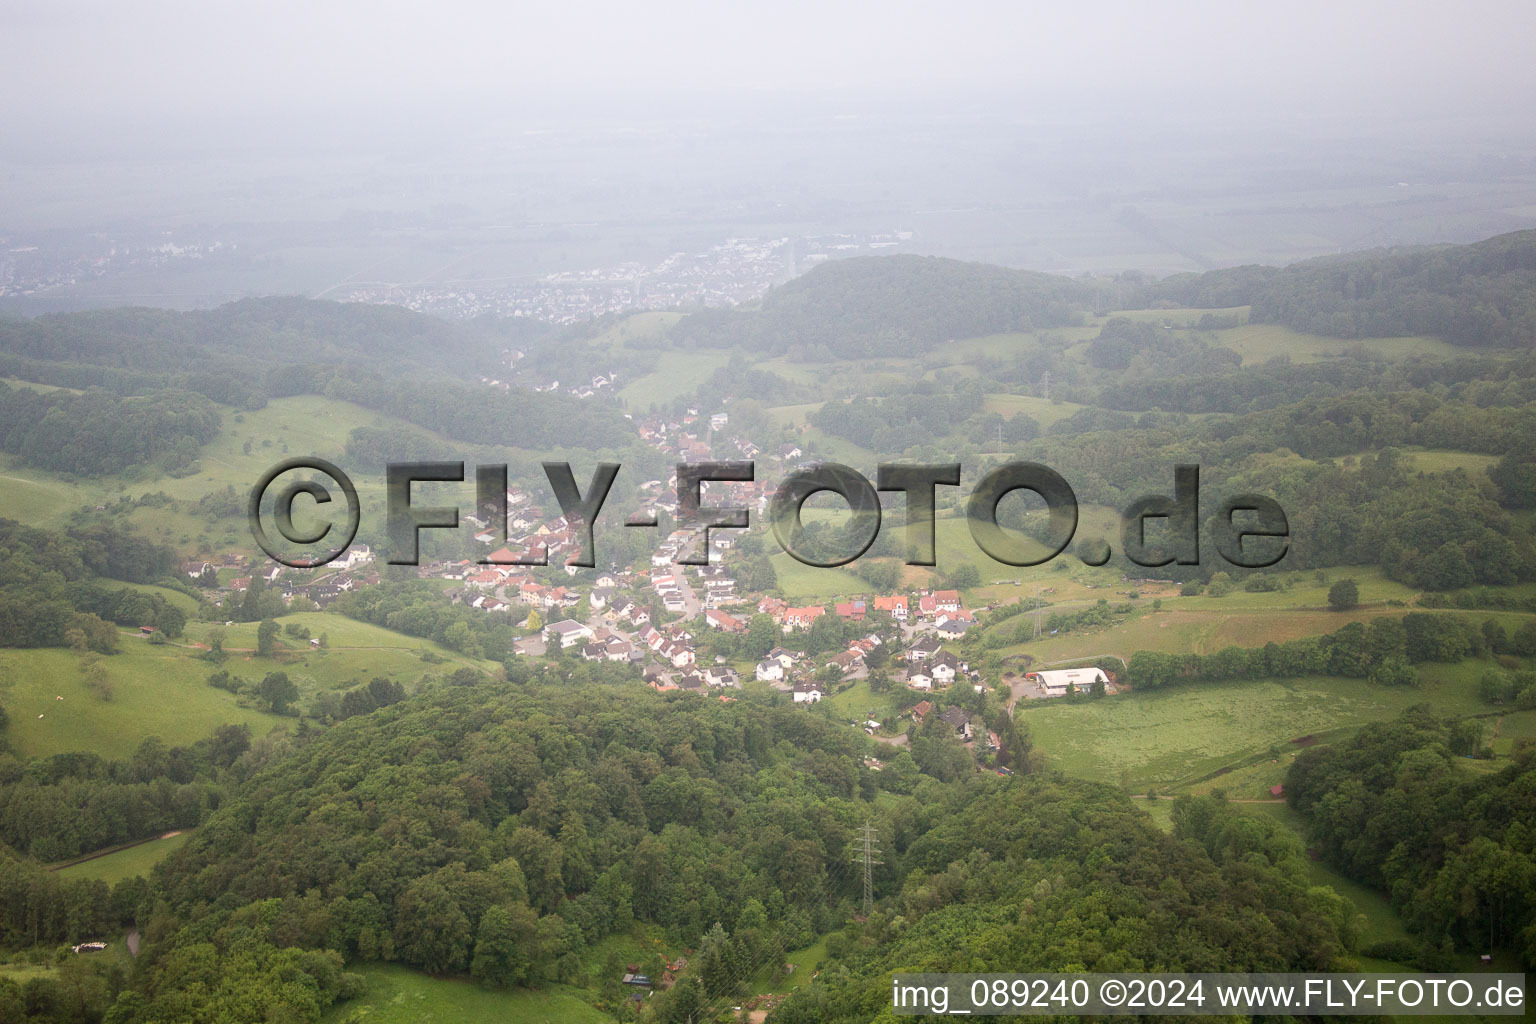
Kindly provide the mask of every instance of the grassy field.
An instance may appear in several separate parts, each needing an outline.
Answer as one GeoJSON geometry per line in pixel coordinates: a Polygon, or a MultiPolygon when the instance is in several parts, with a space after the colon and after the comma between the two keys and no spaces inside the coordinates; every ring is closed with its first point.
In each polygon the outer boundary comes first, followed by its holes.
{"type": "Polygon", "coordinates": [[[619,397],[625,407],[632,411],[645,412],[653,404],[660,405],[693,392],[717,369],[726,365],[730,358],[730,353],[723,350],[696,350],[686,351],[670,350],[662,353],[656,370],[630,383],[619,391],[619,397]]]}
{"type": "Polygon", "coordinates": [[[1364,723],[1394,718],[1411,704],[1428,702],[1447,715],[1460,716],[1486,712],[1476,693],[1476,663],[1426,673],[1422,686],[1395,689],[1372,686],[1361,680],[1319,678],[1192,685],[1102,699],[1077,701],[1021,701],[1017,713],[1029,726],[1035,746],[1044,750],[1053,766],[1081,777],[1123,785],[1136,792],[1187,787],[1225,769],[1258,769],[1246,784],[1256,786],[1269,777],[1262,766],[1269,766],[1277,782],[1293,750],[1288,740],[1308,735],[1340,735],[1364,723]]]}
{"type": "Polygon", "coordinates": [[[986,396],[984,411],[996,413],[1009,420],[1018,413],[1024,413],[1035,420],[1044,429],[1086,407],[1075,403],[1014,394],[993,393],[986,396]]]}
{"type": "Polygon", "coordinates": [[[47,977],[55,973],[55,967],[50,964],[32,964],[18,963],[16,964],[0,964],[0,979],[7,979],[21,985],[34,978],[47,977]]]}
{"type": "Polygon", "coordinates": [[[20,464],[16,456],[4,455],[0,457],[0,516],[31,525],[55,526],[69,513],[90,501],[97,501],[97,488],[66,480],[20,464]]]}
{"type": "Polygon", "coordinates": [[[172,836],[152,840],[107,855],[58,869],[60,877],[97,879],[113,884],[125,879],[147,874],[152,867],[186,842],[189,833],[182,832],[172,836]]]}
{"type": "MultiPolygon", "coordinates": [[[[464,665],[488,672],[497,669],[493,662],[472,660],[437,644],[330,613],[312,612],[288,615],[277,620],[280,625],[297,624],[308,628],[314,637],[326,636],[327,647],[313,648],[305,641],[281,634],[278,642],[283,645],[270,659],[255,656],[257,623],[216,624],[195,623],[188,626],[187,640],[206,643],[215,635],[221,636],[229,658],[222,667],[247,680],[259,680],[269,671],[284,670],[298,685],[304,698],[320,690],[343,688],[381,675],[409,685],[425,674],[444,674],[464,665]],[[441,658],[440,662],[430,663],[422,656],[441,658]]],[[[212,665],[194,658],[207,671],[213,671],[212,665]]],[[[196,652],[189,649],[183,653],[191,658],[196,652]]]]}
{"type": "Polygon", "coordinates": [[[794,965],[795,969],[779,981],[774,982],[771,971],[764,967],[747,989],[748,996],[777,992],[787,993],[809,982],[826,956],[826,936],[802,950],[789,952],[785,956],[785,963],[794,965]]]}
{"type": "Polygon", "coordinates": [[[1101,325],[1097,321],[1081,325],[1040,329],[1035,331],[1011,332],[954,340],[935,347],[925,358],[927,363],[967,368],[978,359],[1008,359],[1024,348],[1037,346],[1043,338],[1046,342],[1069,343],[1092,339],[1098,335],[1101,325]]]}
{"type": "Polygon", "coordinates": [[[0,676],[10,721],[6,737],[21,756],[48,756],[59,752],[89,750],[108,758],[127,757],[146,736],[157,735],[169,745],[189,744],[210,734],[216,726],[228,723],[247,724],[255,735],[264,735],[280,720],[275,716],[239,704],[235,696],[205,683],[214,666],[191,657],[188,651],[168,645],[151,645],[139,639],[125,637],[119,654],[103,659],[114,692],[111,701],[100,701],[86,684],[75,653],[60,649],[7,650],[0,653],[0,676]]]}
{"type": "Polygon", "coordinates": [[[680,313],[660,311],[647,311],[633,314],[611,325],[592,337],[591,341],[598,345],[607,344],[613,348],[624,348],[632,341],[658,337],[683,317],[680,313]]]}
{"type": "Polygon", "coordinates": [[[1236,327],[1214,332],[1215,343],[1236,352],[1243,357],[1244,365],[1260,364],[1278,356],[1286,356],[1294,362],[1311,362],[1334,357],[1361,349],[1390,358],[1406,358],[1417,356],[1447,358],[1457,354],[1456,348],[1438,339],[1427,337],[1354,339],[1333,338],[1304,334],[1283,326],[1271,324],[1246,324],[1236,327]]]}
{"type": "Polygon", "coordinates": [[[778,589],[786,600],[801,601],[812,599],[826,601],[838,596],[861,593],[869,589],[868,584],[842,568],[819,568],[805,565],[782,551],[769,556],[777,577],[778,589]]]}
{"type": "Polygon", "coordinates": [[[13,649],[0,652],[0,694],[11,716],[7,737],[23,756],[45,756],[65,751],[92,750],[107,758],[128,756],[143,738],[155,734],[171,745],[188,744],[209,735],[218,724],[244,723],[260,736],[283,720],[248,704],[248,700],[206,684],[209,675],[221,668],[249,683],[259,682],[268,672],[282,670],[300,687],[300,705],[317,692],[348,687],[381,675],[411,686],[426,674],[441,675],[463,665],[494,672],[493,663],[473,661],[432,643],[328,613],[306,613],[283,617],[279,623],[298,622],[330,640],[329,648],[316,650],[303,641],[284,635],[279,639],[287,646],[271,658],[254,657],[257,623],[226,625],[190,622],[186,636],[177,644],[151,644],[125,631],[118,654],[103,659],[112,687],[111,701],[101,701],[85,683],[77,654],[61,649],[13,649]],[[214,634],[222,634],[229,657],[220,667],[202,658],[194,644],[207,642],[214,634]],[[432,664],[422,658],[427,653],[443,660],[432,664]]]}
{"type": "Polygon", "coordinates": [[[192,619],[200,606],[199,602],[189,594],[169,587],[106,580],[102,585],[111,589],[121,588],[130,589],[163,597],[167,602],[180,608],[192,619]]]}
{"type": "Polygon", "coordinates": [[[538,991],[519,990],[497,991],[485,989],[468,980],[432,978],[402,967],[369,963],[357,969],[365,978],[366,988],[363,997],[335,1006],[325,1020],[336,1022],[351,1019],[354,1015],[370,1024],[589,1024],[603,1024],[613,1019],[579,998],[572,990],[557,987],[538,991]]]}
{"type": "MultiPolygon", "coordinates": [[[[791,361],[784,357],[778,357],[773,359],[756,362],[756,368],[769,372],[795,383],[817,386],[825,383],[825,369],[822,365],[791,361]]],[[[771,400],[772,396],[763,396],[771,400]]]]}
{"type": "Polygon", "coordinates": [[[769,407],[765,410],[770,419],[776,424],[782,427],[800,427],[807,423],[809,414],[818,410],[826,403],[820,402],[775,406],[769,407]]]}
{"type": "MultiPolygon", "coordinates": [[[[1273,592],[1234,591],[1218,598],[1205,595],[1182,597],[1172,588],[1123,583],[1110,567],[1093,571],[1069,556],[1054,561],[1067,563],[1071,571],[1045,577],[1058,592],[1046,595],[1058,608],[1103,596],[1116,603],[1125,602],[1132,586],[1140,596],[1134,603],[1142,612],[1118,625],[1081,630],[1003,648],[1004,655],[1026,654],[1039,663],[1051,663],[1105,653],[1127,658],[1137,650],[1214,653],[1228,646],[1252,647],[1331,632],[1351,621],[1365,621],[1382,616],[1402,616],[1418,595],[1411,588],[1384,578],[1373,568],[1360,567],[1330,570],[1321,583],[1310,573],[1292,575],[1293,587],[1273,592]],[[1338,613],[1327,609],[1327,594],[1333,582],[1347,578],[1356,580],[1364,606],[1338,613]],[[1161,601],[1160,611],[1149,608],[1152,598],[1161,601]]],[[[1509,629],[1518,625],[1522,617],[1515,613],[1466,612],[1470,615],[1501,619],[1509,629]]],[[[992,587],[973,597],[973,603],[986,595],[992,600],[1008,600],[1005,588],[992,587]]],[[[1027,597],[1036,577],[1025,576],[1024,592],[1027,597]]]]}
{"type": "Polygon", "coordinates": [[[1402,452],[1402,460],[1415,470],[1427,473],[1446,473],[1459,468],[1464,470],[1471,476],[1486,476],[1488,469],[1499,461],[1499,457],[1485,454],[1448,450],[1410,450],[1402,452]]]}
{"type": "Polygon", "coordinates": [[[1497,757],[1509,757],[1517,741],[1522,740],[1536,740],[1536,711],[1522,711],[1502,714],[1485,734],[1497,757]]]}
{"type": "Polygon", "coordinates": [[[22,388],[41,393],[64,391],[74,394],[83,394],[80,389],[70,388],[23,380],[15,377],[0,377],[0,382],[15,388],[22,388]]]}

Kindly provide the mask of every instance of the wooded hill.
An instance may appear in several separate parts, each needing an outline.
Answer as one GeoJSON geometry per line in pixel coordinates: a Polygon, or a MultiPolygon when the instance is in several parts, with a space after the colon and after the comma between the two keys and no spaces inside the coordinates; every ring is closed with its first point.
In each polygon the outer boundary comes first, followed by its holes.
{"type": "Polygon", "coordinates": [[[128,1020],[309,1020],[357,984],[341,977],[342,964],[391,959],[437,974],[469,974],[494,987],[591,982],[586,966],[605,937],[651,926],[673,947],[695,950],[682,983],[651,1000],[646,1020],[683,1021],[727,1009],[749,983],[822,934],[833,932],[822,982],[779,1011],[776,1021],[868,1020],[877,1011],[893,967],[936,970],[1302,970],[1335,966],[1351,942],[1351,910],[1341,897],[1309,887],[1295,843],[1251,835],[1239,850],[1167,836],[1114,789],[1051,776],[1009,779],[966,772],[953,780],[865,767],[865,737],[779,699],[746,697],[725,703],[606,688],[486,684],[435,689],[317,733],[304,733],[230,756],[223,736],[205,749],[137,756],[134,764],[9,773],[10,801],[88,801],[92,787],[130,798],[184,762],[191,790],[216,799],[193,838],[145,880],[124,881],[115,891],[61,888],[22,861],[0,860],[0,942],[69,940],[124,914],[138,921],[146,941],[132,979],[110,994],[128,1020]],[[863,874],[851,859],[866,821],[883,837],[872,916],[856,922],[863,874]],[[285,965],[287,983],[271,985],[272,964],[285,965]],[[903,779],[900,792],[883,794],[885,775],[903,779]]]}
{"type": "Polygon", "coordinates": [[[1312,260],[1282,268],[1251,266],[1172,277],[1146,287],[1138,296],[1138,304],[1151,305],[1160,301],[1184,307],[1215,308],[1249,305],[1253,322],[1279,323],[1309,333],[1345,338],[1392,337],[1430,335],[1458,345],[1477,347],[1529,346],[1536,338],[1536,229],[1506,234],[1468,245],[1395,248],[1312,260]]]}
{"type": "Polygon", "coordinates": [[[740,347],[760,353],[799,352],[810,358],[856,358],[878,355],[910,355],[927,351],[948,340],[1072,323],[1091,302],[1088,288],[1068,278],[942,258],[903,256],[853,258],[829,262],[769,293],[758,311],[705,311],[689,316],[673,329],[673,336],[680,344],[723,348],[740,347]]]}

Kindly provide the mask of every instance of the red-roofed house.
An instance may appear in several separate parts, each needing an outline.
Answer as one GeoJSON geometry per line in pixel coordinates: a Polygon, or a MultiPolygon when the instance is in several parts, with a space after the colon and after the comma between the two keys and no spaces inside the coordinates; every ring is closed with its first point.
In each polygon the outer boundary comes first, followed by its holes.
{"type": "Polygon", "coordinates": [[[853,621],[862,621],[866,613],[866,603],[860,599],[855,601],[835,604],[835,613],[841,618],[853,621]]]}
{"type": "Polygon", "coordinates": [[[706,624],[713,628],[719,629],[731,633],[745,633],[748,627],[737,618],[727,613],[714,609],[707,609],[704,614],[706,624]]]}
{"type": "Polygon", "coordinates": [[[800,608],[786,608],[783,617],[783,626],[785,633],[796,629],[809,628],[815,620],[826,612],[826,608],[819,606],[812,606],[800,608]]]}

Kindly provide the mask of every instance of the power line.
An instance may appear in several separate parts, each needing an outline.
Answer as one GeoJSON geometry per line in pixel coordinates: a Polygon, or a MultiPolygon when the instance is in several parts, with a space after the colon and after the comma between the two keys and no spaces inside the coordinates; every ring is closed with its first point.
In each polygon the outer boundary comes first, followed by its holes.
{"type": "Polygon", "coordinates": [[[866,917],[871,913],[873,902],[873,867],[884,862],[877,859],[880,852],[875,846],[876,830],[872,824],[866,823],[863,828],[862,851],[855,850],[855,858],[862,858],[863,870],[863,912],[866,917]]]}

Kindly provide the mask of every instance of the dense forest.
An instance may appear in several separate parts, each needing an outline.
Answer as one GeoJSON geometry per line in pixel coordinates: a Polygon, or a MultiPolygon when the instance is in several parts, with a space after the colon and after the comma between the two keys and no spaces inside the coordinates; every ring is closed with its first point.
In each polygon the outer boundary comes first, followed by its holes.
{"type": "Polygon", "coordinates": [[[1414,953],[1428,969],[1443,969],[1443,957],[1456,950],[1519,949],[1526,964],[1536,963],[1536,765],[1529,748],[1501,772],[1471,772],[1457,756],[1469,746],[1467,731],[1482,731],[1476,720],[1447,725],[1420,707],[1393,723],[1367,726],[1346,743],[1303,751],[1289,771],[1286,783],[1287,800],[1309,818],[1311,847],[1346,875],[1389,895],[1405,923],[1421,940],[1423,948],[1414,953]]]}
{"type": "Polygon", "coordinates": [[[39,391],[0,383],[0,451],[16,454],[27,464],[56,472],[83,475],[111,475],[132,466],[158,461],[164,471],[178,476],[195,465],[199,448],[217,435],[221,416],[208,398],[194,392],[166,390],[135,397],[121,397],[96,387],[77,395],[68,391],[39,391]]]}
{"type": "MultiPolygon", "coordinates": [[[[121,835],[108,821],[132,821],[129,831],[200,822],[195,836],[151,875],[116,886],[59,883],[15,858],[0,859],[0,935],[6,943],[79,939],[116,920],[137,922],[146,942],[133,977],[98,977],[78,1015],[56,1007],[52,1020],[315,1019],[326,1006],[359,990],[344,965],[386,959],[437,973],[467,973],[494,987],[586,980],[587,950],[605,936],[643,923],[697,952],[687,980],[650,1002],[648,1020],[687,1021],[701,1006],[726,1007],[747,977],[827,932],[830,967],[776,1012],[775,1022],[866,1020],[885,999],[889,969],[1270,970],[1325,968],[1339,963],[1354,942],[1347,903],[1307,884],[1294,851],[1271,836],[1238,849],[1192,827],[1187,839],[1163,834],[1118,791],[1049,775],[1005,779],[966,772],[946,781],[915,768],[886,777],[864,764],[864,737],[777,699],[721,703],[607,688],[480,683],[395,699],[332,727],[253,745],[236,729],[184,750],[147,741],[128,763],[73,756],[8,767],[0,780],[0,825],[6,840],[57,853],[121,835]],[[867,821],[886,839],[873,914],[860,919],[853,842],[867,821]]],[[[610,1011],[631,1013],[606,977],[610,1011]]],[[[19,996],[0,980],[0,1007],[19,996]]]]}

